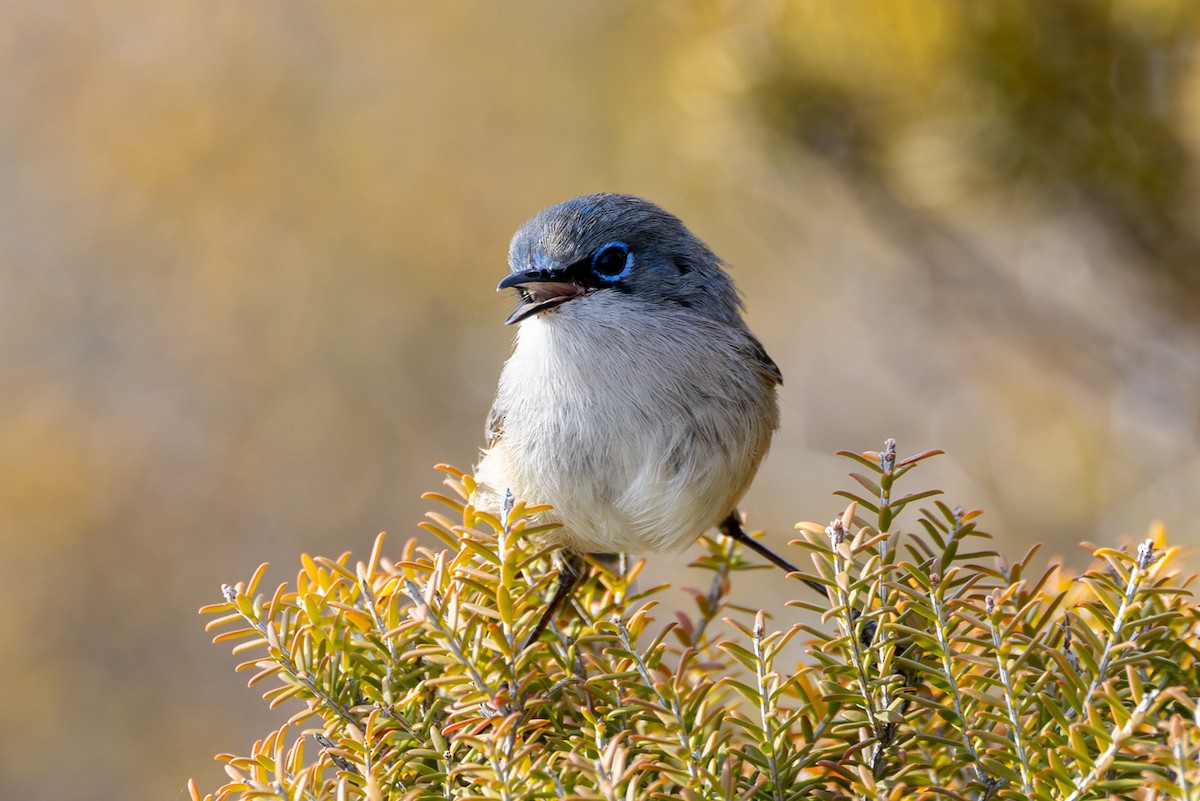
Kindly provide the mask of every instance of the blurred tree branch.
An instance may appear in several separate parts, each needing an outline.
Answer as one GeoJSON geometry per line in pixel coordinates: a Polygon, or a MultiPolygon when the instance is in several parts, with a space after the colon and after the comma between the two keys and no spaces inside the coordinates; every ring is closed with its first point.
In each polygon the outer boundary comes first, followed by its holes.
{"type": "MultiPolygon", "coordinates": [[[[1096,379],[1099,361],[1137,359],[1138,343],[1121,341],[1082,310],[1069,309],[1050,294],[1032,295],[1018,284],[1014,274],[959,229],[945,213],[914,202],[898,184],[893,153],[909,132],[928,123],[930,80],[958,102],[938,104],[933,113],[955,119],[953,140],[942,144],[958,151],[973,172],[960,178],[962,195],[1026,190],[1052,207],[1072,208],[1094,219],[1121,255],[1121,264],[1150,278],[1161,304],[1188,320],[1200,303],[1200,245],[1195,208],[1195,157],[1186,144],[1185,113],[1190,50],[1196,37],[1196,6],[1178,2],[1142,8],[1114,2],[1011,2],[936,8],[944,34],[936,44],[921,43],[931,64],[908,73],[860,74],[813,58],[813,43],[824,31],[808,29],[814,20],[785,16],[766,32],[769,44],[757,68],[751,106],[784,148],[828,164],[858,200],[866,220],[909,256],[913,268],[925,273],[933,305],[987,321],[1006,323],[1032,344],[1056,339],[1066,352],[1056,354],[1055,364],[1066,364],[1083,384],[1096,379]]],[[[874,33],[845,32],[865,49],[888,35],[889,13],[858,15],[857,19],[874,33]]]]}

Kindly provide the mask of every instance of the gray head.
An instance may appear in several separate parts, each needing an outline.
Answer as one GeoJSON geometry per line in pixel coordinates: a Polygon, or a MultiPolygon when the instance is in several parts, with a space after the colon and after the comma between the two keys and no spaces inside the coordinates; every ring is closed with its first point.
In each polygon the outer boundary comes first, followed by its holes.
{"type": "Polygon", "coordinates": [[[577,197],[540,211],[514,234],[509,253],[510,275],[500,282],[498,289],[517,288],[521,303],[506,322],[512,324],[569,302],[582,302],[598,293],[617,293],[638,298],[650,304],[670,304],[718,321],[739,322],[740,302],[732,282],[715,255],[674,216],[646,200],[630,195],[603,193],[577,197]]]}

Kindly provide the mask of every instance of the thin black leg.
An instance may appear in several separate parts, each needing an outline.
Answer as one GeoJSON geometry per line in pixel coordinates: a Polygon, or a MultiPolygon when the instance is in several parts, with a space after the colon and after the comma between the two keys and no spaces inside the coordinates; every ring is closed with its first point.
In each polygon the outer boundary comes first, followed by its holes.
{"type": "MultiPolygon", "coordinates": [[[[757,540],[749,537],[743,529],[739,512],[735,509],[718,527],[721,532],[735,541],[751,549],[788,573],[799,572],[797,567],[768,548],[757,540]]],[[[831,593],[827,587],[809,579],[801,579],[804,583],[827,599],[832,600],[831,593]]]]}
{"type": "Polygon", "coordinates": [[[558,578],[555,592],[533,631],[527,636],[518,653],[522,652],[538,639],[570,595],[572,590],[582,576],[584,569],[584,563],[579,556],[565,553],[561,551],[555,554],[554,560],[558,566],[558,578]]]}

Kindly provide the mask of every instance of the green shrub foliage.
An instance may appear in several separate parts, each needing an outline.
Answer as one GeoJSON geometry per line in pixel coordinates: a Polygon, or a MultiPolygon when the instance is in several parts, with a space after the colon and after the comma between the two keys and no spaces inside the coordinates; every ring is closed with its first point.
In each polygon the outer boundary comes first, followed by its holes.
{"type": "Polygon", "coordinates": [[[791,553],[811,569],[793,577],[795,612],[774,616],[808,620],[780,632],[762,614],[736,606],[739,573],[754,566],[730,541],[704,539],[705,554],[693,565],[711,575],[711,590],[693,592],[691,610],[665,626],[652,615],[661,588],[638,576],[640,563],[619,575],[597,564],[540,642],[520,651],[554,587],[549,552],[536,546],[536,509],[516,502],[501,520],[470,507],[471,477],[448,467],[445,494],[432,494],[451,514],[431,513],[423,526],[444,544],[439,550],[410,541],[390,556],[381,534],[366,561],[304,556],[294,585],[262,591],[263,565],[247,582],[224,588],[225,601],[203,609],[219,642],[231,642],[270,706],[298,709],[245,756],[221,755],[231,781],[208,796],[190,784],[193,799],[764,799],[1088,799],[1106,797],[1200,799],[1197,656],[1200,615],[1160,531],[1129,550],[1090,546],[1095,565],[1079,577],[1035,567],[1035,549],[1014,563],[987,549],[976,512],[949,507],[933,491],[897,492],[895,485],[934,452],[899,460],[890,440],[882,453],[845,454],[858,464],[845,512],[829,525],[800,524],[791,553]],[[827,600],[812,592],[801,578],[827,586],[827,600]]]}

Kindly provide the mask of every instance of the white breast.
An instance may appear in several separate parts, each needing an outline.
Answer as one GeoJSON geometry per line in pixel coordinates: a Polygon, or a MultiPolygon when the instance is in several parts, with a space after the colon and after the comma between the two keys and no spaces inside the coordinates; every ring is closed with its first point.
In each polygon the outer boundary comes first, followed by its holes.
{"type": "Polygon", "coordinates": [[[687,314],[630,313],[631,299],[598,293],[522,323],[513,355],[502,372],[497,400],[504,411],[503,436],[484,456],[476,471],[478,480],[497,494],[509,488],[517,497],[555,507],[551,517],[564,525],[554,536],[557,543],[581,552],[635,552],[685,547],[727,515],[743,494],[767,448],[778,418],[773,382],[748,357],[747,332],[687,314]]]}

